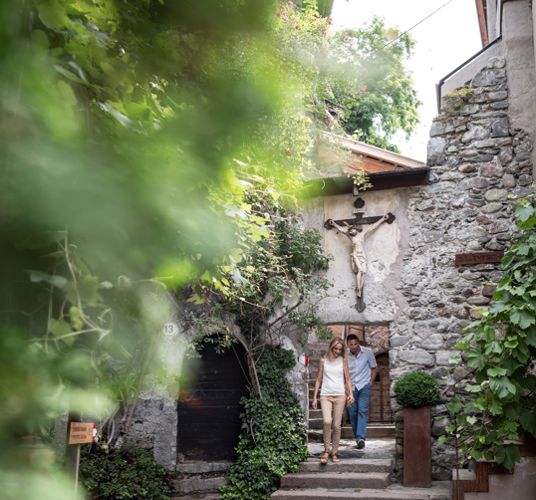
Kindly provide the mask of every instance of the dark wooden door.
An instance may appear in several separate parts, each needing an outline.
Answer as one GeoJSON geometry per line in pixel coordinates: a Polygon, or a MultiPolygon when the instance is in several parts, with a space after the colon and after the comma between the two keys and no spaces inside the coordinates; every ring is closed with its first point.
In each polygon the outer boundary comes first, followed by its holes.
{"type": "Polygon", "coordinates": [[[202,351],[196,378],[188,391],[180,394],[178,405],[178,438],[177,451],[186,460],[231,460],[235,458],[234,449],[237,443],[240,430],[240,398],[247,394],[247,368],[244,349],[239,345],[235,345],[219,354],[211,345],[207,345],[202,351]]]}
{"type": "Polygon", "coordinates": [[[387,353],[377,355],[376,359],[378,371],[372,390],[371,402],[369,408],[368,421],[371,423],[393,423],[393,417],[390,405],[390,387],[389,364],[389,358],[387,353]]]}

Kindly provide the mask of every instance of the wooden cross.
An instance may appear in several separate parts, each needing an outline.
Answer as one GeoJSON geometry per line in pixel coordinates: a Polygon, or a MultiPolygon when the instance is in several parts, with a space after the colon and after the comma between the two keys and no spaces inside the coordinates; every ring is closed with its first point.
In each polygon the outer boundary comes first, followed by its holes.
{"type": "MultiPolygon", "coordinates": [[[[343,219],[334,221],[338,224],[344,226],[356,226],[361,225],[372,224],[376,222],[382,218],[382,216],[374,216],[364,217],[364,212],[358,211],[354,213],[354,218],[343,219]]],[[[357,198],[354,203],[354,206],[359,209],[363,207],[365,203],[363,199],[357,198]]],[[[331,226],[332,219],[325,220],[324,227],[329,230],[334,228],[333,224],[331,226]]],[[[386,222],[390,224],[395,220],[395,216],[389,212],[386,222]]]]}

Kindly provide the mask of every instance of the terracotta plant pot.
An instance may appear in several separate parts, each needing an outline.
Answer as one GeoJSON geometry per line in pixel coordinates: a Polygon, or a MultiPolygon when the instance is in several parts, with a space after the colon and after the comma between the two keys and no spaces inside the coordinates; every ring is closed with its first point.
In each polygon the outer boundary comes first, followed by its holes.
{"type": "Polygon", "coordinates": [[[419,487],[431,487],[432,483],[432,465],[431,442],[431,406],[416,408],[404,408],[404,459],[403,482],[404,486],[419,487]]]}

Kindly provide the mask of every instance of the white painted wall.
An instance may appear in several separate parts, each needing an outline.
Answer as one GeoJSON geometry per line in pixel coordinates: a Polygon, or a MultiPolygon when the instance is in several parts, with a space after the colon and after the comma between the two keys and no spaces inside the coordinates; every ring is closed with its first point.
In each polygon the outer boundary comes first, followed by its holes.
{"type": "Polygon", "coordinates": [[[361,209],[365,217],[381,215],[391,212],[397,217],[392,224],[384,223],[368,236],[365,242],[365,248],[368,260],[368,268],[364,288],[365,311],[361,312],[356,311],[355,276],[351,268],[351,242],[345,235],[338,233],[335,229],[327,230],[323,227],[324,221],[330,218],[336,220],[351,218],[357,210],[353,205],[355,197],[350,194],[323,197],[312,201],[304,210],[305,225],[319,229],[323,236],[323,246],[326,254],[333,257],[326,277],[333,284],[328,297],[320,303],[318,314],[327,323],[372,323],[392,321],[397,311],[395,291],[398,280],[398,269],[404,244],[407,239],[408,227],[406,211],[407,201],[406,188],[378,191],[366,192],[361,195],[366,205],[361,209]]]}

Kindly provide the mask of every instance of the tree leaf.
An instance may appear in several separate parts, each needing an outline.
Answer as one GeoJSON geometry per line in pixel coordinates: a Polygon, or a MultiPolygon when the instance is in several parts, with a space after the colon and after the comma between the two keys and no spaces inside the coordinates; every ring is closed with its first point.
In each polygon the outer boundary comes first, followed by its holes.
{"type": "Polygon", "coordinates": [[[48,322],[48,332],[52,334],[57,337],[60,337],[68,334],[72,332],[71,326],[67,322],[63,320],[58,320],[50,318],[48,322]]]}

